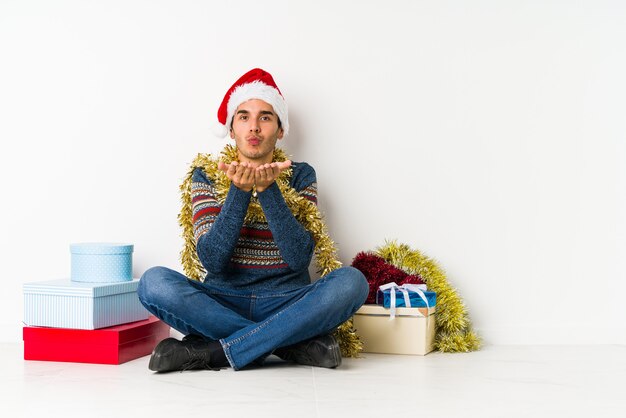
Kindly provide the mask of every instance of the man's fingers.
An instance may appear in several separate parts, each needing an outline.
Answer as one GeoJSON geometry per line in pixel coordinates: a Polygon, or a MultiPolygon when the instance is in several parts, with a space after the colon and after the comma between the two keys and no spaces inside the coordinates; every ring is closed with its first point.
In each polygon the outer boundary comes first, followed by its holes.
{"type": "Polygon", "coordinates": [[[219,161],[218,164],[218,169],[225,173],[229,179],[233,180],[233,177],[236,175],[238,167],[238,163],[237,162],[233,162],[229,164],[222,162],[224,161],[219,161]]]}
{"type": "Polygon", "coordinates": [[[277,163],[272,163],[270,164],[266,164],[262,166],[257,170],[258,176],[262,181],[267,182],[272,182],[277,178],[280,173],[277,163]]]}
{"type": "Polygon", "coordinates": [[[291,161],[289,160],[287,160],[283,162],[277,162],[278,168],[282,171],[290,167],[291,165],[291,161]]]}
{"type": "Polygon", "coordinates": [[[252,183],[254,169],[247,163],[245,162],[239,165],[237,173],[239,180],[240,183],[248,184],[252,183]]]}
{"type": "Polygon", "coordinates": [[[243,175],[244,181],[249,184],[255,183],[254,182],[254,177],[255,173],[254,172],[255,170],[251,167],[246,167],[246,168],[243,175]]]}
{"type": "MultiPolygon", "coordinates": [[[[228,164],[223,162],[224,161],[219,161],[218,164],[218,169],[223,172],[228,174],[232,167],[233,169],[233,164],[236,166],[236,163],[234,163],[228,164]]],[[[231,172],[234,173],[234,171],[231,172]]]]}
{"type": "MultiPolygon", "coordinates": [[[[246,162],[242,163],[239,163],[235,161],[229,164],[219,161],[218,164],[218,169],[226,173],[234,174],[238,172],[242,174],[248,171],[247,169],[254,171],[254,169],[252,165],[246,162]]],[[[277,168],[278,172],[280,172],[290,167],[292,163],[288,160],[283,162],[274,162],[270,164],[265,164],[258,167],[256,169],[257,172],[266,171],[270,169],[275,173],[277,168]]]]}
{"type": "Polygon", "coordinates": [[[228,174],[231,173],[233,174],[229,176],[234,183],[238,185],[244,182],[246,168],[246,164],[242,163],[232,162],[230,165],[230,169],[228,174]]]}
{"type": "Polygon", "coordinates": [[[218,169],[226,173],[229,179],[238,187],[247,190],[255,184],[259,190],[263,190],[275,181],[279,176],[281,172],[291,167],[292,163],[290,160],[282,162],[276,162],[264,164],[257,167],[253,164],[248,162],[241,162],[234,161],[229,164],[219,161],[218,164],[218,169]]]}
{"type": "Polygon", "coordinates": [[[257,168],[255,174],[255,180],[257,183],[266,181],[267,177],[265,166],[261,166],[257,168]]]}
{"type": "Polygon", "coordinates": [[[269,171],[268,175],[271,176],[272,180],[276,179],[280,174],[281,170],[278,165],[279,164],[272,164],[272,166],[267,170],[269,171]]]}

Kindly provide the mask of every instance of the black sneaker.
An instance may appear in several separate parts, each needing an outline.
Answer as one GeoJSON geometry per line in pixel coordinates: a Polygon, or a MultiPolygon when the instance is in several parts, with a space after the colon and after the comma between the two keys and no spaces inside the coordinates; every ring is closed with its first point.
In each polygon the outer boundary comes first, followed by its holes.
{"type": "Polygon", "coordinates": [[[149,369],[156,372],[182,371],[203,369],[214,370],[221,370],[212,363],[211,358],[216,349],[221,349],[221,347],[216,347],[213,341],[205,341],[201,338],[187,338],[182,341],[172,338],[168,338],[161,341],[155,348],[152,353],[149,364],[149,369]]]}
{"type": "Polygon", "coordinates": [[[299,364],[318,367],[333,368],[337,367],[341,365],[342,359],[339,345],[336,339],[331,335],[323,335],[289,346],[276,349],[273,353],[284,360],[293,361],[299,364]]]}

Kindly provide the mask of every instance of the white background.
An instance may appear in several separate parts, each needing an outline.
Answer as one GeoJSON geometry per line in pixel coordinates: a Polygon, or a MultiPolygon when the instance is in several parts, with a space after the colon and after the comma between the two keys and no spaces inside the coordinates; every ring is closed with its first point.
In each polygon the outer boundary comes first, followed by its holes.
{"type": "Polygon", "coordinates": [[[357,254],[395,238],[437,259],[468,305],[474,324],[487,343],[626,344],[626,220],[626,77],[626,6],[620,1],[318,1],[314,2],[262,1],[0,1],[0,152],[2,290],[0,294],[0,341],[21,340],[22,283],[70,276],[69,243],[93,240],[135,243],[134,276],[151,266],[163,265],[179,269],[178,255],[182,242],[176,217],[179,210],[178,186],[197,152],[218,152],[226,142],[211,135],[217,108],[227,88],[243,73],[256,66],[270,70],[290,105],[291,134],[282,142],[295,161],[309,161],[318,172],[320,204],[345,264],[357,254]]]}

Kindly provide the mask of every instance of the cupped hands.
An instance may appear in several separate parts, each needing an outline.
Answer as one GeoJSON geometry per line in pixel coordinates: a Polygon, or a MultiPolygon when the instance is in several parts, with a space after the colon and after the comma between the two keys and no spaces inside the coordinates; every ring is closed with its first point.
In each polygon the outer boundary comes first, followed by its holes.
{"type": "Polygon", "coordinates": [[[291,166],[291,161],[287,160],[283,162],[275,162],[258,165],[250,162],[237,162],[225,163],[221,161],[218,162],[218,169],[224,172],[234,185],[245,192],[250,192],[254,186],[257,192],[261,192],[268,188],[279,176],[281,172],[287,169],[291,166]]]}

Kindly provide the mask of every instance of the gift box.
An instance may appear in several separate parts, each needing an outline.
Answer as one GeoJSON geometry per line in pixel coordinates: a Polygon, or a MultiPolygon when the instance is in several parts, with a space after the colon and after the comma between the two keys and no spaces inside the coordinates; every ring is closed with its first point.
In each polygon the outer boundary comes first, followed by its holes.
{"type": "Polygon", "coordinates": [[[129,244],[103,243],[79,243],[70,245],[71,257],[71,277],[72,281],[83,282],[113,282],[128,281],[132,280],[132,259],[133,245],[129,244]]]}
{"type": "Polygon", "coordinates": [[[27,283],[23,284],[24,302],[24,323],[29,326],[41,326],[63,328],[90,329],[96,329],[147,319],[150,314],[141,304],[136,293],[139,279],[124,282],[110,283],[91,283],[75,282],[68,279],[60,279],[27,283]]]}
{"type": "Polygon", "coordinates": [[[169,337],[170,327],[152,315],[149,319],[96,330],[85,330],[37,327],[23,327],[24,355],[24,360],[35,360],[107,364],[120,364],[150,354],[158,342],[169,337]]]}
{"type": "MultiPolygon", "coordinates": [[[[425,290],[422,291],[426,299],[425,302],[417,292],[408,290],[407,292],[410,300],[410,307],[427,307],[426,301],[428,301],[428,306],[432,307],[436,306],[436,292],[425,290]]],[[[391,295],[392,289],[380,290],[379,288],[376,295],[376,304],[387,308],[391,308],[391,295]]],[[[396,307],[406,307],[406,303],[403,292],[401,290],[395,289],[395,299],[396,307]]]]}
{"type": "Polygon", "coordinates": [[[396,308],[395,315],[392,320],[390,310],[378,305],[367,305],[361,307],[355,314],[353,318],[353,324],[364,346],[364,352],[375,353],[424,355],[434,350],[433,346],[435,333],[436,307],[426,308],[413,307],[409,308],[396,308]]]}

